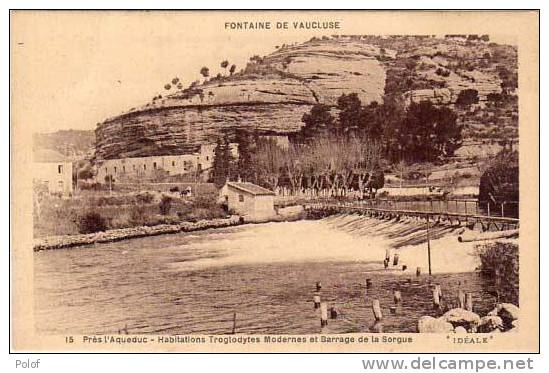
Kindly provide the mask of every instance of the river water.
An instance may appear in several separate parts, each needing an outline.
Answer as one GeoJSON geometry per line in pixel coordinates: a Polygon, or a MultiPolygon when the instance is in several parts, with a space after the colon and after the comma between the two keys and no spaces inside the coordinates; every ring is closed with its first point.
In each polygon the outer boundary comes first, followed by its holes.
{"type": "Polygon", "coordinates": [[[329,218],[324,220],[256,224],[213,230],[142,238],[84,247],[35,253],[35,324],[38,334],[92,334],[117,333],[125,328],[129,334],[153,333],[158,334],[223,334],[232,332],[234,312],[236,313],[236,333],[286,334],[320,333],[319,311],[314,309],[312,299],[316,294],[315,283],[320,280],[323,286],[319,293],[323,301],[339,309],[340,315],[323,330],[327,333],[367,332],[374,322],[371,306],[373,299],[379,299],[384,313],[384,332],[414,332],[419,316],[438,313],[432,308],[430,282],[441,284],[446,299],[454,299],[458,289],[473,293],[476,311],[484,315],[495,303],[488,281],[473,272],[436,273],[430,281],[428,276],[415,277],[415,268],[404,272],[398,267],[383,268],[382,261],[391,242],[383,233],[383,229],[351,231],[344,226],[357,226],[357,222],[346,218],[329,218]],[[396,315],[391,315],[388,308],[393,305],[393,291],[397,289],[401,290],[403,302],[396,315]],[[366,278],[372,279],[372,288],[366,289],[366,278]]]}

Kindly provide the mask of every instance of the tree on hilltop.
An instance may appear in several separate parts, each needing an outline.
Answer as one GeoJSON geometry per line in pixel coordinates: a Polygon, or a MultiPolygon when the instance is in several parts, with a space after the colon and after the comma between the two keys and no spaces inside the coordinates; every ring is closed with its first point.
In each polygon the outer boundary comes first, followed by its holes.
{"type": "Polygon", "coordinates": [[[205,82],[209,75],[209,68],[205,66],[200,69],[200,73],[204,78],[204,80],[205,82]]]}
{"type": "Polygon", "coordinates": [[[225,61],[222,61],[220,65],[221,67],[221,68],[225,69],[226,72],[228,67],[229,65],[229,64],[228,60],[223,60],[225,61]]]}

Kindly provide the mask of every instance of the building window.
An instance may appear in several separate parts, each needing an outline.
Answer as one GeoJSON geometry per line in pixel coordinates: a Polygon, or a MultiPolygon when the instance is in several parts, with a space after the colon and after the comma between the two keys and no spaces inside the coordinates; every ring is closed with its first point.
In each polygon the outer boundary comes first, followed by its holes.
{"type": "Polygon", "coordinates": [[[61,174],[63,173],[63,165],[58,165],[58,173],[61,174]]]}
{"type": "Polygon", "coordinates": [[[172,167],[175,167],[175,161],[172,161],[172,167]]]}
{"type": "Polygon", "coordinates": [[[244,196],[241,194],[239,194],[239,202],[244,202],[244,196]]]}
{"type": "Polygon", "coordinates": [[[146,170],[146,164],[143,165],[144,170],[146,170]]]}
{"type": "Polygon", "coordinates": [[[105,167],[105,173],[108,173],[108,169],[109,168],[105,167]]]}
{"type": "Polygon", "coordinates": [[[114,166],[114,173],[117,173],[117,168],[118,167],[114,166]]]}
{"type": "Polygon", "coordinates": [[[157,167],[157,163],[155,162],[153,162],[153,168],[156,169],[157,167]]]}
{"type": "Polygon", "coordinates": [[[209,161],[209,156],[206,156],[206,161],[209,161]]]}
{"type": "Polygon", "coordinates": [[[127,172],[126,171],[125,166],[123,166],[123,173],[127,172]]]}

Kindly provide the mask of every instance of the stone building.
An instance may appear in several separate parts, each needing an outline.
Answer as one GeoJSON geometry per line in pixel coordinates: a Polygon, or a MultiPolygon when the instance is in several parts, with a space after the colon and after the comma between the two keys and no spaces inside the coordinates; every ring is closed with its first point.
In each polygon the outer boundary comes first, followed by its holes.
{"type": "Polygon", "coordinates": [[[243,217],[245,221],[255,221],[268,220],[276,215],[274,208],[274,199],[275,193],[267,189],[248,182],[227,182],[222,188],[220,192],[220,200],[227,204],[228,210],[243,217]]]}
{"type": "Polygon", "coordinates": [[[72,167],[72,162],[60,153],[49,149],[35,149],[33,156],[34,165],[33,170],[33,181],[46,189],[49,193],[67,196],[71,194],[73,190],[72,167]]]}
{"type": "MultiPolygon", "coordinates": [[[[194,172],[199,174],[211,168],[213,163],[215,144],[205,144],[200,147],[199,152],[190,154],[138,157],[100,160],[97,164],[97,168],[96,181],[104,184],[110,175],[116,181],[120,181],[136,179],[153,179],[165,176],[182,175],[189,174],[194,172]]],[[[236,145],[231,143],[231,149],[234,157],[236,153],[236,145]]]]}

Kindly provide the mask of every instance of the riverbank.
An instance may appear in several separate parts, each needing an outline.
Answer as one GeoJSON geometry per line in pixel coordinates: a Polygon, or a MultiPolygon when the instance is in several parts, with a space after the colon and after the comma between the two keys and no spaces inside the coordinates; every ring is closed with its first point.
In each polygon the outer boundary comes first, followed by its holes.
{"type": "Polygon", "coordinates": [[[110,230],[87,234],[55,236],[39,238],[34,240],[33,247],[34,251],[52,250],[99,243],[105,243],[118,241],[126,239],[144,237],[165,234],[173,234],[183,232],[189,232],[214,228],[218,228],[234,226],[242,223],[239,216],[234,215],[228,218],[222,219],[203,220],[196,222],[183,222],[176,224],[164,224],[152,226],[144,226],[110,230]]]}

